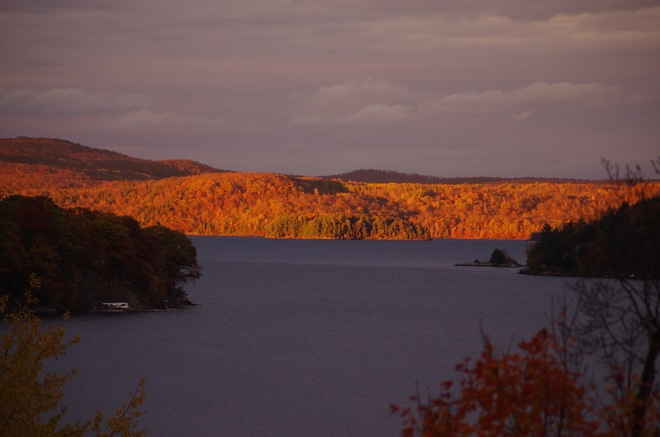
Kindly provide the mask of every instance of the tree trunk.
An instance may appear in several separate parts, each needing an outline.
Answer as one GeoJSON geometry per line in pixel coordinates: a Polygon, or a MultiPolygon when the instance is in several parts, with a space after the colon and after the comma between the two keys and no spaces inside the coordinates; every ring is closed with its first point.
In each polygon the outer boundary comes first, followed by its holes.
{"type": "Polygon", "coordinates": [[[633,422],[631,432],[632,437],[642,436],[644,431],[644,421],[646,414],[648,405],[648,400],[653,390],[653,386],[656,374],[655,364],[660,348],[660,330],[656,330],[650,341],[646,356],[636,399],[637,403],[635,407],[633,422]]]}

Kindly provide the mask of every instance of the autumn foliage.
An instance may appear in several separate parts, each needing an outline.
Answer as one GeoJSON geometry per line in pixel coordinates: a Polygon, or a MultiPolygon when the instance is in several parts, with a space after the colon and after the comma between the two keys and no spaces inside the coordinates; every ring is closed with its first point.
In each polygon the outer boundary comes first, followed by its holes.
{"type": "MultiPolygon", "coordinates": [[[[28,308],[36,303],[29,291],[23,300],[9,308],[9,296],[0,296],[0,321],[2,325],[0,337],[0,437],[35,436],[79,437],[91,435],[102,437],[116,436],[131,437],[145,436],[145,431],[141,429],[138,420],[145,413],[141,408],[144,398],[144,380],[140,380],[134,393],[127,402],[118,409],[114,416],[105,419],[100,411],[86,421],[66,422],[66,407],[61,405],[65,385],[75,377],[76,371],[72,370],[64,374],[47,370],[46,363],[65,355],[67,349],[80,341],[78,335],[66,340],[63,324],[43,324],[28,308]]],[[[38,290],[42,284],[33,274],[30,281],[31,289],[38,290]]]]}
{"type": "MultiPolygon", "coordinates": [[[[519,342],[518,351],[498,355],[491,343],[486,338],[481,356],[473,362],[467,359],[456,366],[457,378],[443,382],[438,395],[424,400],[418,395],[411,397],[412,407],[391,406],[391,410],[402,417],[402,436],[584,436],[632,436],[630,423],[634,413],[635,403],[634,391],[630,389],[627,398],[610,403],[601,403],[594,388],[583,374],[571,369],[564,347],[550,331],[542,329],[531,340],[519,342]]],[[[641,435],[656,435],[660,400],[657,395],[648,400],[649,413],[641,435]]]]}
{"type": "MultiPolygon", "coordinates": [[[[602,182],[485,180],[481,183],[370,183],[276,174],[221,172],[191,161],[147,161],[57,140],[39,139],[0,140],[0,198],[13,194],[51,197],[58,205],[69,208],[81,207],[134,217],[142,226],[161,225],[192,235],[260,236],[282,238],[375,239],[477,238],[502,239],[527,239],[547,224],[555,228],[572,221],[591,220],[625,202],[634,203],[640,199],[615,184],[602,182]],[[48,151],[42,158],[37,152],[44,148],[48,151]]],[[[660,183],[648,183],[648,194],[660,195],[660,183]]]]}
{"type": "MultiPolygon", "coordinates": [[[[458,390],[452,390],[455,382],[450,380],[443,383],[441,393],[426,404],[419,403],[416,409],[406,408],[401,413],[404,423],[403,436],[412,436],[418,433],[425,436],[512,435],[528,436],[557,435],[592,435],[597,428],[597,423],[589,418],[591,414],[586,388],[580,384],[578,376],[568,371],[559,357],[559,346],[554,337],[544,328],[529,341],[519,343],[519,352],[497,355],[491,343],[486,339],[480,358],[473,363],[468,359],[456,366],[458,377],[458,390]]],[[[420,402],[419,398],[414,396],[413,401],[420,402]]],[[[394,411],[398,411],[398,406],[393,406],[394,411]]]]}
{"type": "MultiPolygon", "coordinates": [[[[626,201],[633,203],[638,199],[624,197],[624,193],[617,185],[602,183],[555,183],[545,182],[444,185],[351,183],[310,178],[300,178],[275,174],[236,173],[210,173],[200,175],[144,181],[105,182],[87,186],[59,184],[53,187],[45,183],[19,187],[10,176],[3,176],[0,186],[0,194],[46,195],[65,208],[82,207],[134,217],[144,226],[160,224],[189,234],[307,238],[360,239],[487,238],[498,239],[527,239],[547,224],[557,227],[571,221],[590,220],[626,201]]],[[[660,184],[650,184],[652,191],[660,195],[660,184]]]]}
{"type": "Polygon", "coordinates": [[[403,418],[402,436],[625,436],[636,437],[660,435],[660,386],[657,381],[657,360],[660,355],[660,259],[658,255],[660,198],[646,195],[648,186],[640,187],[636,181],[629,191],[639,193],[643,199],[633,205],[624,204],[591,222],[570,223],[557,230],[546,225],[538,242],[529,247],[527,261],[529,273],[558,274],[607,277],[603,279],[581,280],[571,286],[576,296],[570,300],[560,299],[560,310],[551,325],[552,332],[544,328],[528,341],[522,341],[515,352],[498,354],[486,338],[481,356],[474,363],[468,359],[456,366],[457,377],[442,384],[439,394],[423,401],[418,395],[411,399],[417,404],[409,408],[391,407],[403,418]]]}

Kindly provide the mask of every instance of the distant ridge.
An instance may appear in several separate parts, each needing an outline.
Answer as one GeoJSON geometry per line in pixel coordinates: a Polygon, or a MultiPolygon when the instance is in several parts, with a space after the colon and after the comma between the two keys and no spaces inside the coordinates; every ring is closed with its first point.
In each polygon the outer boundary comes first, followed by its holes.
{"type": "MultiPolygon", "coordinates": [[[[111,151],[87,147],[60,139],[20,137],[0,140],[0,200],[15,194],[27,196],[48,196],[60,207],[90,209],[133,217],[143,226],[161,225],[193,235],[253,236],[279,238],[366,239],[484,238],[493,239],[527,239],[546,225],[557,226],[570,221],[589,220],[626,200],[630,205],[638,200],[638,194],[611,182],[589,181],[573,183],[565,179],[444,178],[379,170],[366,170],[323,178],[312,176],[296,176],[273,173],[218,171],[202,164],[184,160],[156,161],[135,158],[111,151]]],[[[651,183],[648,188],[649,195],[660,195],[660,183],[651,183]]]]}
{"type": "Polygon", "coordinates": [[[492,182],[499,179],[486,177],[480,178],[448,178],[410,173],[405,173],[389,170],[365,169],[356,170],[336,175],[321,176],[325,179],[340,179],[346,181],[373,183],[409,183],[432,184],[445,184],[469,182],[477,183],[478,182],[492,182]]]}
{"type": "Polygon", "coordinates": [[[549,182],[558,183],[579,182],[579,180],[573,179],[545,178],[535,178],[531,177],[519,178],[479,177],[456,177],[448,178],[435,176],[423,175],[415,173],[405,173],[388,170],[366,169],[357,170],[335,175],[321,176],[324,179],[340,179],[344,181],[371,183],[406,183],[429,184],[477,184],[494,183],[510,181],[521,182],[549,182]]]}
{"type": "Polygon", "coordinates": [[[82,173],[90,179],[99,181],[118,180],[139,180],[160,179],[179,176],[183,176],[222,171],[207,165],[188,160],[164,160],[158,161],[136,158],[112,151],[84,146],[66,140],[51,138],[39,138],[17,137],[15,138],[0,138],[0,162],[26,165],[31,166],[47,166],[82,173]]]}

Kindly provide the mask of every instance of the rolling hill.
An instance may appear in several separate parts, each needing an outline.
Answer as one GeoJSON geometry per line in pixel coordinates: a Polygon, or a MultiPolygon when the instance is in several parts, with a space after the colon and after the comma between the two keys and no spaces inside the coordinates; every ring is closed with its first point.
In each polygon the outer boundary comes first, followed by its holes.
{"type": "Polygon", "coordinates": [[[323,179],[340,179],[344,181],[351,182],[382,183],[406,183],[429,184],[481,184],[492,183],[515,182],[519,183],[548,182],[558,183],[567,182],[585,182],[575,179],[541,178],[528,177],[522,178],[507,178],[482,176],[474,177],[442,177],[418,174],[416,173],[406,173],[389,170],[367,169],[361,169],[339,174],[322,176],[323,179]]]}
{"type": "Polygon", "coordinates": [[[107,150],[88,147],[61,139],[16,137],[0,139],[0,162],[6,164],[17,164],[21,169],[23,175],[30,179],[30,173],[34,173],[37,178],[42,174],[60,175],[64,177],[75,176],[76,181],[144,180],[159,179],[220,171],[209,166],[188,160],[169,160],[155,161],[137,158],[107,150]]]}
{"type": "Polygon", "coordinates": [[[335,175],[321,176],[325,179],[339,179],[352,182],[381,183],[408,183],[431,184],[449,184],[472,183],[479,183],[498,182],[504,180],[503,178],[483,177],[448,178],[410,173],[405,173],[389,170],[367,169],[360,169],[335,175]]]}
{"type": "Polygon", "coordinates": [[[71,208],[81,207],[131,216],[143,225],[160,224],[189,234],[251,236],[283,238],[374,239],[480,238],[485,239],[526,239],[549,223],[554,228],[570,221],[591,220],[624,202],[635,203],[643,196],[660,196],[660,182],[648,182],[641,190],[603,181],[490,180],[468,183],[392,183],[393,172],[379,172],[388,178],[379,182],[358,182],[359,177],[332,179],[265,173],[224,172],[190,161],[150,161],[54,139],[17,138],[0,140],[0,199],[14,194],[48,196],[60,206],[71,208]]]}

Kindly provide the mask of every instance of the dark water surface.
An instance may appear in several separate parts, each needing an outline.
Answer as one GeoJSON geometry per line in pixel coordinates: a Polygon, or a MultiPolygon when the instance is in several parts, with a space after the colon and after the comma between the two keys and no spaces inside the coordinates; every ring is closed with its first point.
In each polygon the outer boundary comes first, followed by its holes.
{"type": "Polygon", "coordinates": [[[79,333],[83,339],[56,366],[80,370],[75,380],[67,386],[65,401],[71,417],[90,417],[97,408],[109,415],[127,399],[140,377],[146,378],[146,415],[142,421],[151,436],[398,436],[401,420],[388,412],[390,402],[405,404],[418,385],[423,393],[436,391],[439,383],[453,375],[454,364],[468,355],[477,356],[481,345],[480,328],[490,335],[496,345],[504,348],[530,335],[546,323],[552,296],[562,291],[565,280],[519,275],[516,269],[453,267],[458,262],[487,259],[495,247],[505,249],[521,262],[528,242],[444,240],[413,242],[265,240],[257,238],[194,237],[204,275],[188,293],[197,306],[180,312],[75,317],[66,324],[68,333],[79,333]]]}

